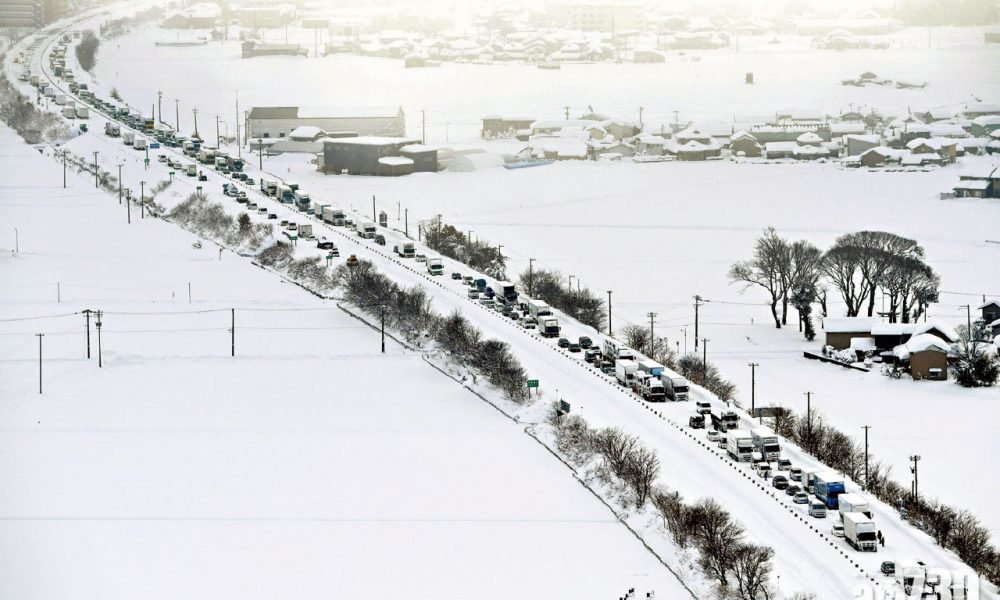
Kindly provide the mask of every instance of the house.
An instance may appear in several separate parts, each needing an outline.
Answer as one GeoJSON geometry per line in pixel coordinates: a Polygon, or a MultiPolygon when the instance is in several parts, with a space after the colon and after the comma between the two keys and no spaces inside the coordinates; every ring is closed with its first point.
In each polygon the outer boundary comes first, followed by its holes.
{"type": "Polygon", "coordinates": [[[407,158],[408,163],[397,161],[382,162],[380,159],[388,157],[401,157],[400,151],[404,146],[420,145],[420,140],[400,137],[380,137],[367,136],[361,137],[324,140],[323,151],[319,154],[317,162],[318,170],[327,173],[362,175],[402,174],[407,168],[412,172],[414,164],[412,159],[407,158]]]}
{"type": "Polygon", "coordinates": [[[399,149],[399,155],[412,160],[412,172],[437,172],[439,168],[438,165],[437,149],[420,144],[412,144],[404,146],[399,149]]]}
{"type": "Polygon", "coordinates": [[[932,123],[936,121],[941,121],[953,118],[955,115],[949,110],[937,108],[939,109],[931,109],[916,115],[925,123],[932,123]]]}
{"type": "Polygon", "coordinates": [[[951,346],[940,338],[930,333],[922,333],[911,338],[904,344],[896,347],[893,351],[899,363],[904,365],[908,364],[911,376],[915,380],[947,380],[948,358],[951,353],[951,346]]]}
{"type": "Polygon", "coordinates": [[[952,188],[955,198],[986,198],[990,197],[990,192],[991,186],[989,181],[979,180],[960,180],[959,183],[952,188]]]}
{"type": "Polygon", "coordinates": [[[795,141],[782,141],[780,142],[768,142],[764,144],[764,157],[768,159],[772,159],[793,158],[796,149],[800,146],[795,141]]]}
{"type": "Polygon", "coordinates": [[[974,119],[981,116],[992,115],[1000,115],[1000,105],[987,103],[976,103],[967,106],[963,113],[967,118],[974,119]]]}
{"type": "Polygon", "coordinates": [[[917,138],[906,143],[906,148],[913,154],[937,154],[941,149],[940,143],[935,140],[924,138],[917,138]]]}
{"type": "Polygon", "coordinates": [[[487,115],[482,118],[481,138],[485,139],[506,138],[513,138],[519,130],[528,129],[537,119],[518,115],[513,116],[501,115],[487,115]]]}
{"type": "Polygon", "coordinates": [[[972,120],[971,134],[976,137],[987,137],[995,131],[1000,130],[1000,115],[983,115],[972,120]]]}
{"type": "Polygon", "coordinates": [[[678,144],[682,146],[691,141],[694,141],[704,145],[711,143],[712,137],[709,133],[702,131],[698,128],[692,126],[678,132],[674,136],[678,144]]]}
{"type": "Polygon", "coordinates": [[[989,165],[981,165],[965,169],[959,176],[959,183],[956,189],[960,188],[964,191],[968,190],[972,197],[988,198],[993,197],[1000,197],[1000,167],[989,165]]]}
{"type": "Polygon", "coordinates": [[[597,123],[597,121],[589,119],[568,119],[566,120],[540,120],[532,122],[527,128],[531,130],[531,135],[541,135],[554,134],[563,131],[564,129],[575,130],[583,130],[597,123]]]}
{"type": "Polygon", "coordinates": [[[641,134],[635,138],[637,145],[636,150],[636,154],[651,156],[662,156],[665,152],[665,148],[670,140],[662,136],[650,134],[641,134]]]}
{"type": "Polygon", "coordinates": [[[707,145],[692,139],[686,143],[678,146],[677,151],[677,156],[679,160],[688,161],[702,161],[706,159],[712,149],[707,145]]]}
{"type": "Polygon", "coordinates": [[[351,109],[341,108],[335,109],[299,107],[252,107],[249,116],[249,138],[278,138],[285,137],[292,131],[301,126],[314,126],[326,131],[352,132],[360,136],[405,136],[405,118],[402,108],[394,109],[373,109],[369,108],[351,109]]]}
{"type": "Polygon", "coordinates": [[[872,337],[872,328],[881,323],[878,317],[853,317],[831,318],[823,319],[823,327],[825,334],[825,345],[830,346],[837,350],[843,350],[851,347],[851,338],[859,338],[872,337]]]}
{"type": "Polygon", "coordinates": [[[756,137],[744,131],[739,131],[731,136],[729,145],[731,153],[735,156],[741,156],[754,158],[763,156],[763,148],[757,141],[756,137]]]}
{"type": "MultiPolygon", "coordinates": [[[[995,341],[1000,341],[1000,318],[988,324],[991,330],[993,336],[995,336],[995,341]]],[[[1000,342],[996,345],[1000,346],[1000,342]]]]}
{"type": "Polygon", "coordinates": [[[796,138],[796,142],[801,146],[810,146],[817,147],[821,146],[824,140],[819,135],[814,132],[804,132],[796,138]]]}
{"type": "Polygon", "coordinates": [[[378,159],[378,174],[381,176],[399,176],[411,174],[414,170],[414,161],[408,158],[400,156],[391,156],[389,157],[383,157],[378,159]]]}
{"type": "Polygon", "coordinates": [[[859,156],[864,152],[872,148],[880,146],[882,138],[878,135],[849,134],[844,136],[844,141],[847,148],[846,152],[848,156],[859,156]]]}
{"type": "Polygon", "coordinates": [[[976,309],[981,311],[981,318],[988,323],[995,324],[992,322],[1000,318],[1000,301],[994,300],[988,300],[978,306],[976,309]]]}

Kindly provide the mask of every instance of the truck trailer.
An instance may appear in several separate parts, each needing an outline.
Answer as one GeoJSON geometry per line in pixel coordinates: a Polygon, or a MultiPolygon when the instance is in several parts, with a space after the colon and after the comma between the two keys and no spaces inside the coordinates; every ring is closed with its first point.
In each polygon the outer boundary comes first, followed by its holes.
{"type": "Polygon", "coordinates": [[[405,243],[396,244],[394,247],[394,252],[399,256],[403,258],[413,258],[415,255],[415,247],[413,243],[409,242],[403,242],[405,243]]]}
{"type": "Polygon", "coordinates": [[[632,360],[617,360],[615,364],[615,375],[616,379],[620,385],[631,388],[633,382],[634,382],[638,368],[637,362],[632,360]]]}
{"type": "MultiPolygon", "coordinates": [[[[443,275],[443,265],[441,257],[428,257],[426,261],[426,266],[427,270],[430,275],[443,275]]],[[[374,228],[374,224],[371,224],[373,228],[374,228]]]]}
{"type": "Polygon", "coordinates": [[[877,528],[873,520],[864,514],[853,512],[842,513],[845,540],[856,550],[878,552],[877,528]]]}
{"type": "Polygon", "coordinates": [[[755,449],[763,456],[764,460],[770,462],[777,461],[780,457],[780,443],[779,438],[769,427],[757,427],[750,430],[753,437],[755,449]]]}
{"type": "Polygon", "coordinates": [[[551,307],[544,301],[531,298],[525,298],[522,304],[528,314],[537,320],[543,317],[552,315],[551,307]]]}
{"type": "Polygon", "coordinates": [[[845,513],[860,513],[872,520],[873,513],[867,499],[858,494],[852,493],[843,493],[838,496],[838,509],[842,518],[845,513]]]}
{"type": "MultiPolygon", "coordinates": [[[[718,431],[724,432],[737,429],[738,425],[738,417],[734,411],[718,409],[713,409],[710,414],[713,428],[718,431]]],[[[752,445],[752,437],[751,439],[751,447],[752,445]]]]}
{"type": "Polygon", "coordinates": [[[738,462],[750,462],[752,458],[752,454],[754,449],[752,433],[742,430],[734,429],[726,433],[726,447],[729,455],[738,462]]]}
{"type": "Polygon", "coordinates": [[[831,471],[822,471],[811,474],[812,479],[813,493],[816,498],[824,503],[829,510],[838,509],[839,505],[838,496],[846,491],[843,479],[831,471]]]}
{"type": "Polygon", "coordinates": [[[687,380],[678,374],[668,369],[664,369],[664,371],[659,375],[664,387],[666,398],[676,402],[679,401],[687,401],[689,398],[689,385],[687,380]]]}
{"type": "Polygon", "coordinates": [[[539,331],[543,337],[558,337],[561,330],[557,318],[550,316],[547,316],[537,319],[539,331]]]}

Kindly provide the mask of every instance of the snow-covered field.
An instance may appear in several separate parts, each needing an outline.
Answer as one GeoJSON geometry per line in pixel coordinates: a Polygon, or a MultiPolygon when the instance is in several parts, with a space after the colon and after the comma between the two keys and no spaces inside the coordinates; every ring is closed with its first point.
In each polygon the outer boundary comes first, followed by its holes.
{"type": "Polygon", "coordinates": [[[220,261],[213,245],[192,249],[193,236],[155,219],[127,223],[115,198],[94,191],[90,180],[70,173],[68,190],[61,187],[61,169],[2,129],[0,149],[18,184],[0,191],[0,220],[10,226],[3,233],[0,359],[0,475],[0,596],[7,598],[239,598],[314,597],[322,589],[344,598],[613,598],[631,587],[673,598],[685,593],[678,583],[560,463],[510,421],[391,340],[382,356],[378,333],[327,303],[227,252],[220,261]],[[102,368],[98,369],[95,318],[91,323],[92,359],[87,361],[83,315],[22,321],[21,317],[73,313],[86,308],[103,309],[102,368]],[[38,394],[37,333],[43,333],[43,394],[38,394]],[[230,357],[230,307],[236,307],[236,358],[230,357]],[[14,230],[16,226],[20,253],[14,256],[14,230]],[[186,300],[190,280],[194,302],[186,300]]]}

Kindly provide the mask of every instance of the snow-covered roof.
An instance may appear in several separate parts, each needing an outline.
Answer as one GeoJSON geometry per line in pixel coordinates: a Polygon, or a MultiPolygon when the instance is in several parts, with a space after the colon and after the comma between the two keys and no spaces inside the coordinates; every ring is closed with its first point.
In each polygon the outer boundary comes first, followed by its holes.
{"type": "Polygon", "coordinates": [[[378,159],[378,163],[389,166],[397,166],[414,165],[414,160],[404,157],[394,156],[387,157],[383,157],[378,159]]]}
{"type": "Polygon", "coordinates": [[[416,153],[432,151],[436,149],[423,144],[408,144],[400,148],[400,152],[416,153]]]}
{"type": "Polygon", "coordinates": [[[872,327],[871,335],[895,335],[912,334],[918,325],[911,323],[881,323],[872,327]]]}
{"type": "Polygon", "coordinates": [[[820,144],[823,140],[819,135],[814,132],[807,132],[797,136],[796,141],[800,144],[820,144]]]}
{"type": "Polygon", "coordinates": [[[799,147],[797,142],[791,141],[778,141],[776,142],[768,142],[764,144],[765,152],[792,152],[799,147]]]}
{"type": "Polygon", "coordinates": [[[924,334],[930,331],[935,330],[943,336],[945,341],[953,343],[958,342],[960,339],[958,332],[951,326],[938,322],[930,322],[928,323],[918,324],[911,333],[915,336],[924,334]]]}
{"type": "Polygon", "coordinates": [[[820,146],[811,146],[807,145],[805,146],[798,146],[792,151],[796,155],[801,155],[805,156],[814,155],[829,155],[829,150],[820,146]]]}
{"type": "Polygon", "coordinates": [[[730,136],[730,140],[734,141],[745,138],[749,139],[755,142],[758,141],[756,137],[744,130],[741,130],[734,133],[730,136]]]}
{"type": "Polygon", "coordinates": [[[651,145],[659,145],[661,146],[667,143],[667,139],[658,135],[643,133],[635,137],[636,141],[642,144],[651,145]]]}
{"type": "Polygon", "coordinates": [[[960,177],[970,179],[989,179],[997,173],[999,167],[992,165],[976,165],[965,168],[960,174],[960,177]]]}
{"type": "Polygon", "coordinates": [[[1000,300],[996,299],[989,299],[984,302],[976,307],[977,311],[982,309],[993,305],[1000,306],[1000,300]]]}
{"type": "Polygon", "coordinates": [[[936,335],[926,333],[913,336],[910,340],[895,349],[895,352],[902,357],[900,351],[901,347],[907,356],[914,353],[928,351],[934,351],[946,353],[952,352],[949,344],[936,335]]]}
{"type": "Polygon", "coordinates": [[[866,126],[864,123],[856,122],[836,122],[830,124],[830,130],[832,135],[863,134],[866,130],[866,126]]]}
{"type": "Polygon", "coordinates": [[[855,338],[851,338],[850,343],[850,349],[857,351],[873,351],[877,349],[874,338],[870,337],[857,337],[855,338]]]}
{"type": "Polygon", "coordinates": [[[918,147],[925,145],[930,148],[934,150],[940,150],[941,146],[936,140],[925,138],[915,138],[906,144],[906,147],[911,150],[918,147]]]}
{"type": "Polygon", "coordinates": [[[977,179],[968,179],[964,180],[960,180],[952,189],[975,190],[985,190],[989,188],[991,184],[989,180],[977,179]]]}
{"type": "Polygon", "coordinates": [[[877,146],[864,151],[858,156],[864,156],[868,154],[878,154],[888,158],[893,157],[896,153],[890,148],[881,146],[877,146]]]}
{"type": "Polygon", "coordinates": [[[341,144],[368,145],[390,145],[399,144],[403,145],[419,143],[419,141],[412,138],[402,137],[359,136],[358,137],[342,138],[327,140],[329,142],[341,144]]]}
{"type": "Polygon", "coordinates": [[[320,127],[310,126],[303,125],[296,128],[289,134],[289,138],[300,140],[313,140],[325,132],[320,127]]]}
{"type": "Polygon", "coordinates": [[[708,150],[710,147],[693,139],[684,144],[678,147],[678,151],[683,152],[694,152],[708,150]]]}
{"type": "Polygon", "coordinates": [[[542,129],[584,128],[596,123],[596,121],[584,119],[571,119],[569,120],[541,120],[531,123],[530,128],[533,130],[542,129]]]}
{"type": "Polygon", "coordinates": [[[829,318],[823,319],[823,329],[828,333],[870,333],[875,326],[881,323],[881,319],[874,317],[849,317],[829,318]]]}
{"type": "Polygon", "coordinates": [[[710,139],[711,135],[694,126],[691,126],[675,134],[675,138],[710,139]]]}

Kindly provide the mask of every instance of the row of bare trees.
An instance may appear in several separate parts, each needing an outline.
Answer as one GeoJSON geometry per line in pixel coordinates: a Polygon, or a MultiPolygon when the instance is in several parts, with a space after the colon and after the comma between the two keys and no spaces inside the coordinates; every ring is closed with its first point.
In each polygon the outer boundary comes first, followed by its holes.
{"type": "Polygon", "coordinates": [[[502,255],[498,246],[479,239],[471,240],[471,234],[466,234],[460,231],[452,225],[442,223],[439,217],[434,222],[422,226],[425,243],[433,250],[443,255],[463,263],[491,277],[501,280],[506,280],[506,260],[502,255]]]}
{"type": "Polygon", "coordinates": [[[52,113],[39,110],[31,100],[19,92],[5,74],[0,74],[0,120],[16,131],[19,136],[30,144],[36,144],[44,142],[63,142],[71,136],[70,130],[61,116],[52,113]]]}
{"type": "MultiPolygon", "coordinates": [[[[273,235],[273,225],[269,223],[261,223],[253,224],[246,212],[235,218],[226,213],[222,204],[208,200],[207,195],[196,191],[168,212],[166,218],[197,234],[222,242],[231,247],[247,249],[253,251],[260,250],[273,235]]],[[[280,248],[275,248],[271,254],[280,255],[280,248]]],[[[264,254],[265,260],[270,254],[264,254]]]]}
{"type": "Polygon", "coordinates": [[[554,406],[548,422],[554,430],[557,449],[573,463],[583,465],[600,458],[598,476],[607,483],[624,485],[627,494],[626,503],[637,508],[650,504],[661,518],[664,528],[680,548],[694,548],[698,554],[698,565],[706,576],[718,584],[721,597],[735,597],[744,600],[763,600],[771,598],[774,592],[770,582],[772,570],[773,549],[746,541],[743,526],[714,499],[706,498],[691,504],[686,503],[681,494],[656,483],[660,468],[660,462],[655,452],[644,446],[638,439],[616,428],[591,429],[585,419],[576,415],[561,415],[554,406]]]}
{"type": "Polygon", "coordinates": [[[889,505],[905,509],[911,522],[931,535],[939,545],[951,549],[976,572],[983,574],[994,583],[1000,583],[1000,550],[991,544],[989,532],[974,515],[965,510],[956,509],[935,500],[914,497],[912,490],[891,479],[891,469],[880,461],[866,457],[863,447],[844,433],[825,422],[822,416],[814,412],[807,415],[798,415],[787,409],[780,409],[774,420],[774,428],[777,433],[806,450],[824,464],[856,481],[865,482],[865,489],[889,505]]]}
{"type": "Polygon", "coordinates": [[[939,277],[924,261],[924,249],[914,240],[884,231],[861,231],[840,236],[825,253],[806,240],[791,241],[783,238],[772,228],[767,228],[756,241],[752,258],[732,265],[729,272],[731,282],[744,284],[744,288],[759,287],[767,293],[771,311],[776,327],[787,325],[789,303],[807,316],[812,302],[820,302],[825,316],[827,312],[827,288],[832,288],[844,302],[847,316],[873,315],[878,294],[883,292],[890,301],[889,311],[893,322],[897,313],[905,323],[917,319],[938,296],[939,277]]]}
{"type": "Polygon", "coordinates": [[[600,331],[606,322],[606,303],[591,290],[579,285],[574,289],[569,284],[569,280],[556,270],[536,269],[527,269],[520,274],[518,283],[521,290],[528,291],[531,297],[542,300],[555,307],[584,324],[600,331]]]}

